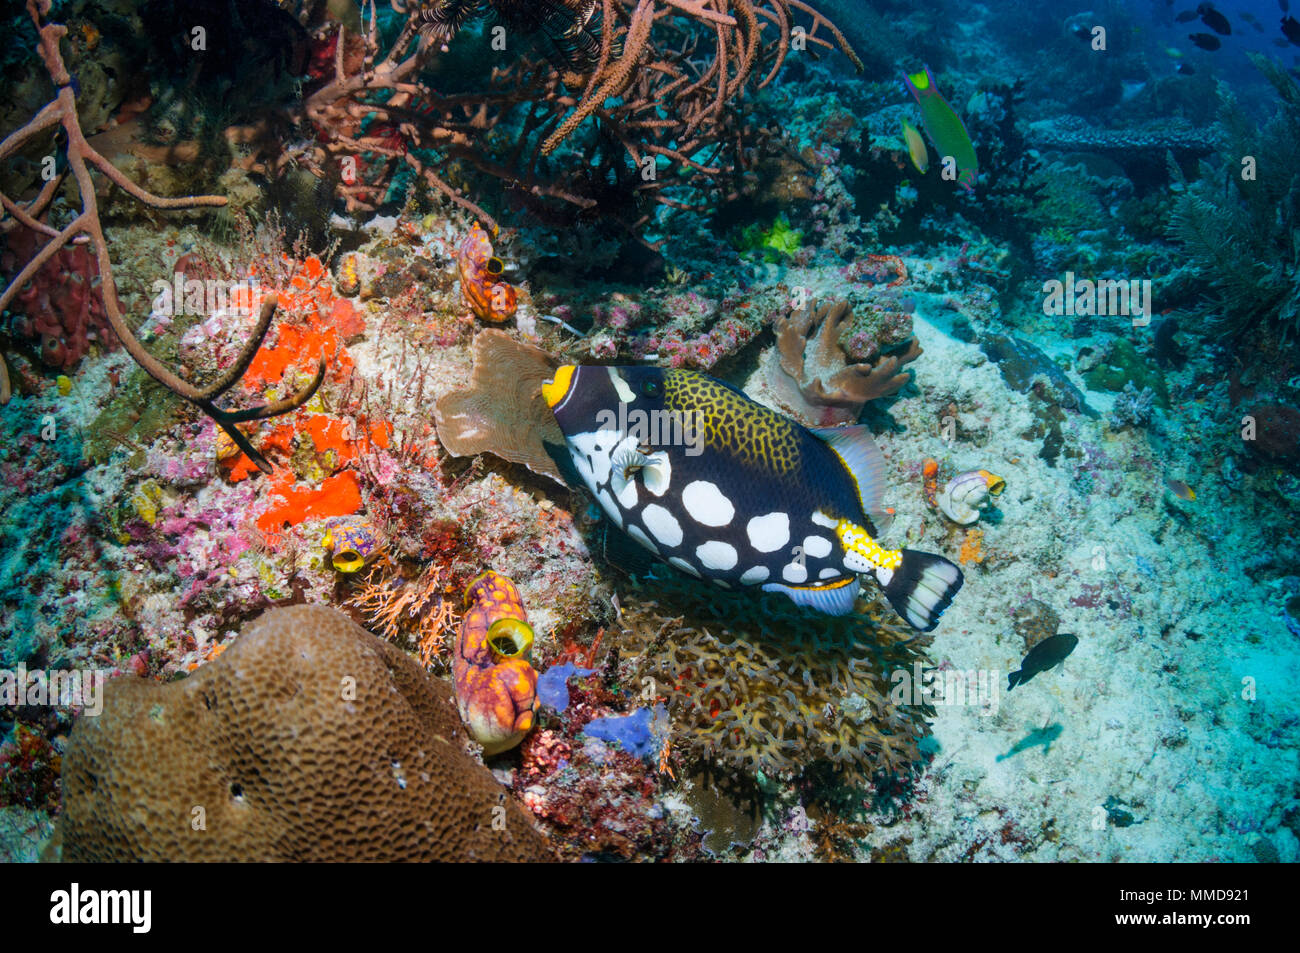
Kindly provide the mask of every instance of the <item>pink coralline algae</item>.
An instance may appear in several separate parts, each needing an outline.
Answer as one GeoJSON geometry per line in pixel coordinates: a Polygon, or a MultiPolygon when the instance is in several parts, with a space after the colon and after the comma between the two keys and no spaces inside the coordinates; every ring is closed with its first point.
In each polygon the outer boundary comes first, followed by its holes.
{"type": "Polygon", "coordinates": [[[636,350],[636,357],[644,359],[658,358],[665,359],[674,368],[687,367],[708,372],[722,359],[734,353],[751,340],[757,331],[743,320],[725,319],[705,333],[689,337],[677,329],[671,329],[659,336],[651,335],[644,339],[636,350]]]}
{"type": "MultiPolygon", "coordinates": [[[[15,314],[11,326],[14,338],[37,341],[41,362],[54,369],[66,371],[76,366],[94,340],[110,349],[116,346],[116,340],[108,326],[101,295],[98,266],[89,244],[67,246],[59,250],[16,295],[10,307],[15,314]]],[[[27,229],[20,229],[9,236],[7,247],[0,255],[0,271],[13,276],[33,257],[42,244],[42,237],[27,229]]]]}

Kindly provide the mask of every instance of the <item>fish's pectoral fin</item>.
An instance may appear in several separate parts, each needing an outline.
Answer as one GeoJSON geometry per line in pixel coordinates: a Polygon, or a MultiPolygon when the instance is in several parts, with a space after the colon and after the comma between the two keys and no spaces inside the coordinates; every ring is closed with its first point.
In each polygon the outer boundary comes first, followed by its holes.
{"type": "MultiPolygon", "coordinates": [[[[809,428],[811,433],[826,444],[839,458],[854,481],[863,511],[868,514],[884,513],[883,500],[886,481],[886,463],[883,455],[867,427],[862,425],[834,427],[809,428]]],[[[876,524],[875,531],[883,536],[881,527],[876,524]]]]}
{"type": "Polygon", "coordinates": [[[852,612],[860,590],[860,584],[856,576],[850,576],[820,585],[804,586],[779,583],[768,583],[761,587],[764,592],[780,592],[799,605],[809,607],[830,615],[842,616],[852,612]]]}

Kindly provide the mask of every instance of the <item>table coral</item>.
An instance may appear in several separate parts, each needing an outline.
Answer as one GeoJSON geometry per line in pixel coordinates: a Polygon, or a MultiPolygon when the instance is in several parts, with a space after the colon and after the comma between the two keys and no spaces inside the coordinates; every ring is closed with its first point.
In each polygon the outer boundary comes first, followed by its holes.
{"type": "Polygon", "coordinates": [[[545,840],[490,774],[463,750],[465,739],[448,686],[426,675],[413,660],[325,606],[296,606],[264,613],[218,658],[183,680],[163,685],[136,678],[113,679],[105,688],[103,713],[75,724],[63,764],[64,804],[60,833],[64,861],[251,861],[542,860],[550,856],[545,840]]]}

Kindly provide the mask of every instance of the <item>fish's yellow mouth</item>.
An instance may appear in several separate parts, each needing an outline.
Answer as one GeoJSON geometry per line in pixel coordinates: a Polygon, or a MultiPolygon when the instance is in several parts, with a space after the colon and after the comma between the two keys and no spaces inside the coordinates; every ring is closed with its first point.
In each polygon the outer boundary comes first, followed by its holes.
{"type": "Polygon", "coordinates": [[[570,388],[577,368],[573,365],[565,365],[558,368],[553,379],[543,385],[541,392],[549,407],[553,409],[563,400],[570,388]]]}

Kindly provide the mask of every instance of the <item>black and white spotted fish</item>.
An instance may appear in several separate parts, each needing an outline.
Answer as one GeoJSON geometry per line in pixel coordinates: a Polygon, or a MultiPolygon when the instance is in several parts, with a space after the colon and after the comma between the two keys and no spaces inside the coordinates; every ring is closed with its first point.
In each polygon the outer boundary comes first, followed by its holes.
{"type": "Polygon", "coordinates": [[[611,521],[641,545],[684,572],[728,588],[750,586],[783,593],[796,602],[836,616],[852,612],[860,587],[859,575],[874,577],[894,609],[916,629],[931,631],[963,583],[960,569],[945,558],[912,550],[886,550],[875,539],[888,520],[882,509],[885,462],[865,426],[810,429],[753,401],[733,386],[694,372],[646,367],[567,366],[559,368],[542,392],[563,434],[574,466],[611,521]]]}

